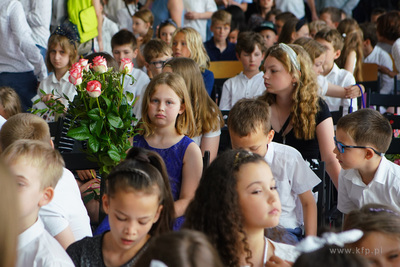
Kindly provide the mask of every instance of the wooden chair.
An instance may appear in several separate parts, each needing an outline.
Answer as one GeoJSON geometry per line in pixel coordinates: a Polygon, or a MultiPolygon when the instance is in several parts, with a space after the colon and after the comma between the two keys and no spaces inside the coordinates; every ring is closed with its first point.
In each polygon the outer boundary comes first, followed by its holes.
{"type": "Polygon", "coordinates": [[[219,99],[221,95],[223,83],[228,79],[233,77],[240,73],[243,69],[242,63],[239,61],[212,61],[211,63],[210,61],[210,66],[209,70],[213,72],[214,76],[214,86],[213,91],[211,96],[214,101],[218,104],[219,104],[219,99]]]}

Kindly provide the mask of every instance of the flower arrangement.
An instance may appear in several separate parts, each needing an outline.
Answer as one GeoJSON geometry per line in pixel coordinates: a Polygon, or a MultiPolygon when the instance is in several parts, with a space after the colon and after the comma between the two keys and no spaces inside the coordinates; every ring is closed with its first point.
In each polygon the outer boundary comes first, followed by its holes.
{"type": "MultiPolygon", "coordinates": [[[[121,60],[119,71],[115,71],[111,68],[108,68],[105,58],[98,56],[93,59],[93,64],[89,63],[87,59],[80,59],[78,63],[73,64],[69,71],[70,75],[69,80],[76,88],[76,94],[73,100],[64,95],[68,100],[68,114],[72,119],[71,127],[68,131],[67,136],[80,141],[86,141],[87,145],[84,150],[89,160],[97,162],[100,168],[99,171],[101,175],[107,175],[111,170],[115,166],[126,157],[126,152],[130,147],[129,138],[134,135],[134,125],[137,120],[134,116],[132,110],[133,93],[123,92],[123,85],[125,77],[132,71],[133,63],[128,59],[121,60]]],[[[47,108],[53,112],[60,113],[64,112],[66,107],[59,101],[55,97],[46,102],[47,108]]],[[[43,109],[35,112],[43,112],[43,109]]]]}

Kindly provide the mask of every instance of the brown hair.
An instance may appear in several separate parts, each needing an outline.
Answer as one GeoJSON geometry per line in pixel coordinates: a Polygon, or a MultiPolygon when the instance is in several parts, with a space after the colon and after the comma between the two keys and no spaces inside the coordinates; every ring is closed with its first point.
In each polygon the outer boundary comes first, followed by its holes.
{"type": "Polygon", "coordinates": [[[397,11],[392,11],[387,13],[380,16],[377,20],[377,32],[378,32],[380,36],[384,37],[390,41],[396,41],[399,37],[400,39],[400,13],[397,11]]]}
{"type": "Polygon", "coordinates": [[[114,46],[130,45],[133,51],[137,48],[137,43],[136,38],[132,32],[126,29],[123,29],[121,30],[115,34],[113,36],[111,40],[111,45],[113,50],[116,47],[114,46]]]}
{"type": "Polygon", "coordinates": [[[171,47],[166,44],[165,42],[160,39],[153,39],[148,42],[145,46],[143,51],[143,55],[146,62],[149,63],[155,58],[158,58],[164,56],[171,56],[172,58],[172,51],[171,47]]]}
{"type": "Polygon", "coordinates": [[[17,258],[18,225],[19,213],[18,207],[19,209],[17,194],[17,189],[15,177],[11,173],[3,159],[0,159],[0,171],[1,175],[0,184],[0,188],[3,188],[0,198],[0,266],[4,267],[11,266],[15,266],[17,258]]]}
{"type": "Polygon", "coordinates": [[[50,53],[54,46],[58,44],[60,45],[62,49],[69,53],[69,61],[68,66],[70,67],[77,61],[78,57],[78,51],[77,51],[75,42],[71,43],[67,36],[57,34],[53,34],[49,37],[48,44],[45,60],[46,62],[46,66],[49,72],[55,71],[54,70],[54,68],[50,60],[50,53]]]}
{"type": "Polygon", "coordinates": [[[332,23],[333,22],[340,22],[341,20],[341,10],[339,8],[333,7],[325,7],[327,8],[323,8],[320,12],[320,15],[325,13],[330,14],[332,23]]]}
{"type": "Polygon", "coordinates": [[[338,30],[334,29],[327,28],[323,28],[323,29],[316,33],[314,39],[322,39],[332,44],[332,45],[335,50],[335,51],[344,49],[343,48],[344,43],[342,37],[338,30]]]}
{"type": "Polygon", "coordinates": [[[296,32],[296,25],[300,20],[296,18],[293,18],[286,21],[283,26],[278,39],[278,43],[285,43],[287,44],[292,43],[292,33],[296,32]]]}
{"type": "Polygon", "coordinates": [[[235,50],[238,55],[240,56],[242,51],[246,53],[252,53],[255,49],[257,45],[263,54],[266,52],[265,42],[263,38],[260,33],[250,32],[252,31],[248,31],[244,32],[239,33],[237,42],[235,50]]]}
{"type": "Polygon", "coordinates": [[[185,81],[191,101],[194,117],[196,124],[196,130],[195,137],[211,131],[216,131],[223,127],[223,117],[221,112],[215,102],[210,97],[206,91],[203,78],[197,64],[191,58],[174,58],[166,63],[165,67],[169,67],[176,73],[182,76],[185,81]]]}
{"type": "Polygon", "coordinates": [[[354,141],[356,145],[363,146],[371,146],[377,150],[378,152],[385,153],[389,147],[391,142],[392,136],[392,128],[388,120],[381,114],[377,111],[372,109],[366,108],[368,109],[362,109],[352,113],[348,114],[344,117],[340,118],[337,124],[337,129],[340,129],[346,132],[354,141]]]}
{"type": "Polygon", "coordinates": [[[228,120],[227,124],[228,124],[229,131],[241,137],[245,137],[252,133],[256,132],[261,125],[263,132],[267,135],[271,129],[271,117],[270,106],[263,101],[255,99],[241,99],[233,106],[229,113],[228,120]]]}
{"type": "Polygon", "coordinates": [[[150,25],[150,26],[147,33],[146,34],[143,39],[143,44],[145,44],[152,39],[153,35],[153,29],[154,17],[152,13],[149,9],[145,8],[142,8],[133,15],[133,16],[142,20],[146,23],[149,23],[150,25]]]}
{"type": "Polygon", "coordinates": [[[0,89],[0,105],[2,105],[5,113],[5,117],[3,118],[7,119],[14,115],[22,112],[21,103],[19,96],[13,88],[6,86],[1,86],[0,89]]]}
{"type": "Polygon", "coordinates": [[[52,148],[50,144],[42,141],[22,139],[16,141],[7,147],[2,154],[7,164],[12,165],[20,162],[33,167],[40,171],[39,177],[42,190],[48,187],[54,188],[57,184],[63,173],[64,161],[60,153],[56,150],[52,148]]]}
{"type": "MultiPolygon", "coordinates": [[[[292,94],[292,98],[293,102],[290,113],[291,120],[295,137],[299,139],[309,140],[315,138],[316,126],[316,118],[319,107],[318,101],[319,97],[317,93],[318,87],[316,75],[312,68],[313,64],[310,57],[304,49],[300,45],[289,44],[289,45],[297,55],[297,59],[300,64],[300,71],[298,71],[285,50],[278,45],[275,45],[268,49],[266,57],[270,56],[275,58],[282,63],[284,67],[292,76],[296,81],[292,94]]],[[[270,94],[267,89],[258,99],[265,101],[270,105],[276,102],[276,95],[271,93],[270,94]]]]}
{"type": "Polygon", "coordinates": [[[171,73],[161,73],[152,79],[146,89],[143,96],[142,109],[142,118],[143,124],[140,124],[140,128],[139,133],[143,135],[148,136],[154,133],[154,127],[148,115],[148,111],[151,97],[157,89],[158,85],[165,84],[175,92],[180,99],[181,104],[185,106],[184,112],[177,117],[175,125],[178,134],[183,134],[189,137],[195,136],[196,131],[196,127],[191,103],[188,91],[184,80],[179,74],[171,73]]]}
{"type": "Polygon", "coordinates": [[[294,41],[294,45],[295,44],[302,46],[305,50],[310,56],[312,63],[314,63],[315,59],[319,57],[326,52],[327,48],[315,40],[310,38],[304,37],[302,37],[294,41]]]}
{"type": "Polygon", "coordinates": [[[216,24],[214,23],[220,22],[224,24],[225,25],[229,25],[230,27],[232,19],[232,15],[228,12],[224,10],[218,10],[212,14],[211,21],[211,26],[213,26],[216,24]]]}
{"type": "Polygon", "coordinates": [[[0,140],[1,150],[4,150],[13,143],[20,139],[38,140],[50,144],[51,139],[49,127],[44,119],[36,115],[28,113],[19,113],[9,118],[2,127],[0,134],[0,140]]]}
{"type": "Polygon", "coordinates": [[[222,263],[218,254],[214,247],[210,243],[204,234],[198,231],[183,229],[183,230],[167,233],[154,238],[151,242],[149,246],[139,259],[135,266],[150,266],[150,262],[153,260],[159,260],[168,266],[181,267],[201,267],[205,266],[212,267],[223,267],[222,263]]]}

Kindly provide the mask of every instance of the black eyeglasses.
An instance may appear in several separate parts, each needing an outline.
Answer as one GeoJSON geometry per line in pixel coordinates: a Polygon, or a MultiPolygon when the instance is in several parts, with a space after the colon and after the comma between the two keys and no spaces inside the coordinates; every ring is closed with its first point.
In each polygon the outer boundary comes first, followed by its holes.
{"type": "Polygon", "coordinates": [[[154,65],[156,69],[157,68],[163,68],[165,64],[169,59],[162,61],[154,61],[149,63],[153,65],[154,65]]]}
{"type": "Polygon", "coordinates": [[[344,149],[347,148],[369,148],[373,150],[374,152],[375,153],[380,156],[383,156],[383,153],[376,151],[374,148],[365,146],[351,146],[345,145],[340,142],[337,141],[335,136],[334,139],[335,145],[338,150],[340,153],[344,153],[344,149]]]}

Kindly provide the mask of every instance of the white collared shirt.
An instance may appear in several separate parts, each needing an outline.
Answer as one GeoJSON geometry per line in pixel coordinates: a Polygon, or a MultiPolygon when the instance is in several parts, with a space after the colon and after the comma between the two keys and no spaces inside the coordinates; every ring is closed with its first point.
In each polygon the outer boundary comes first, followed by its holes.
{"type": "MultiPolygon", "coordinates": [[[[393,63],[391,58],[389,54],[381,48],[379,46],[375,46],[373,50],[368,56],[364,58],[364,62],[367,63],[373,63],[387,67],[391,72],[393,69],[393,63]]],[[[394,84],[393,80],[389,75],[378,72],[378,74],[380,77],[380,91],[378,91],[382,94],[393,94],[394,84]]]]}
{"type": "Polygon", "coordinates": [[[259,96],[266,90],[263,77],[264,73],[260,72],[254,76],[250,79],[242,72],[236,76],[225,81],[223,85],[220,102],[219,106],[220,110],[230,110],[237,101],[243,98],[254,98],[259,96]]]}
{"type": "MultiPolygon", "coordinates": [[[[204,0],[200,1],[192,0],[184,0],[183,3],[184,3],[185,13],[188,12],[196,12],[198,13],[213,12],[217,11],[217,6],[214,0],[204,0]]],[[[207,19],[197,19],[191,20],[184,18],[183,25],[183,27],[191,27],[200,33],[203,42],[207,41],[207,19]]]]}
{"type": "Polygon", "coordinates": [[[47,75],[47,70],[43,58],[32,37],[32,32],[27,22],[22,5],[19,1],[13,0],[9,0],[7,1],[0,1],[0,52],[0,72],[6,72],[19,73],[33,71],[38,77],[39,81],[43,80],[47,75]]]}
{"type": "Polygon", "coordinates": [[[312,189],[322,181],[317,176],[310,168],[296,149],[287,145],[271,142],[268,146],[267,152],[264,158],[269,165],[270,165],[273,176],[276,182],[277,190],[280,197],[282,210],[279,224],[286,228],[295,228],[303,225],[303,219],[300,215],[302,214],[302,208],[301,203],[298,199],[298,195],[312,189]]]}
{"type": "Polygon", "coordinates": [[[49,266],[47,267],[56,266],[69,266],[73,267],[74,265],[72,261],[66,252],[58,242],[45,229],[40,217],[32,226],[19,235],[18,240],[18,252],[17,267],[35,266],[36,267],[49,266]]]}
{"type": "Polygon", "coordinates": [[[364,205],[371,203],[377,203],[391,206],[400,212],[400,166],[391,162],[384,157],[383,156],[381,161],[373,179],[368,185],[364,184],[358,170],[354,169],[342,170],[339,175],[338,202],[337,208],[342,212],[346,214],[353,210],[359,209],[364,205]]]}
{"type": "MultiPolygon", "coordinates": [[[[333,67],[329,74],[325,76],[329,83],[343,87],[349,86],[350,85],[354,85],[356,82],[354,76],[348,71],[344,69],[340,69],[335,62],[333,67]]],[[[350,106],[350,99],[330,97],[326,96],[325,95],[324,99],[328,106],[330,111],[338,111],[340,108],[340,106],[343,106],[343,115],[348,114],[348,110],[350,106]]],[[[357,110],[357,99],[355,98],[352,102],[353,112],[357,110]]]]}
{"type": "Polygon", "coordinates": [[[150,81],[149,77],[146,73],[139,69],[133,68],[132,72],[129,74],[134,77],[135,81],[132,85],[132,81],[131,77],[127,76],[125,77],[124,84],[124,92],[128,91],[129,92],[133,93],[134,97],[134,100],[137,96],[138,98],[135,103],[135,105],[133,109],[133,112],[138,120],[141,118],[142,100],[143,102],[142,96],[144,93],[150,81]]]}

